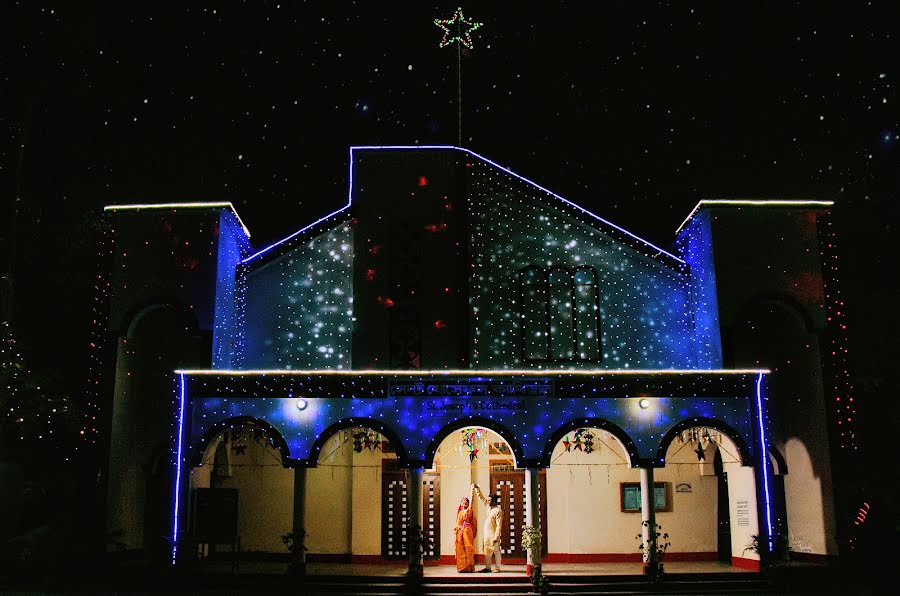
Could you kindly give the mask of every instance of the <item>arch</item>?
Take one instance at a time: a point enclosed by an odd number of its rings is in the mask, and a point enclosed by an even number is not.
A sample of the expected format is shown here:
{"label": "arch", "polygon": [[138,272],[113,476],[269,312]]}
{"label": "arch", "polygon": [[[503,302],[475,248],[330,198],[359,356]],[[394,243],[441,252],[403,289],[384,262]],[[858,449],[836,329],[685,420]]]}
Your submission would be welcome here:
{"label": "arch", "polygon": [[619,426],[607,420],[599,418],[578,418],[570,421],[553,432],[546,443],[539,463],[540,467],[550,467],[552,454],[555,447],[568,433],[578,428],[587,427],[600,429],[616,437],[624,448],[629,458],[630,467],[638,467],[641,460],[635,444],[626,432]]}
{"label": "arch", "polygon": [[773,471],[775,475],[783,476],[788,474],[788,467],[785,459],[781,452],[775,446],[770,446],[768,450],[768,454],[774,464]]}
{"label": "arch", "polygon": [[307,460],[296,460],[296,464],[312,468],[317,467],[319,454],[329,439],[338,432],[345,429],[359,426],[369,428],[376,431],[385,436],[394,448],[399,462],[404,468],[409,466],[405,448],[396,432],[379,420],[359,417],[340,419],[319,433],[311,448]]}
{"label": "arch", "polygon": [[699,426],[712,428],[728,436],[734,443],[738,449],[742,466],[750,466],[754,464],[751,452],[747,443],[736,430],[726,423],[715,419],[703,417],[695,417],[678,423],[669,429],[661,440],[657,451],[656,458],[652,463],[655,468],[664,466],[666,453],[670,445],[677,435],[686,430]]}
{"label": "arch", "polygon": [[508,428],[489,419],[475,416],[458,418],[444,426],[435,436],[429,445],[425,454],[424,468],[429,469],[434,466],[434,457],[442,441],[452,433],[465,427],[476,426],[486,428],[495,432],[509,444],[515,457],[517,466],[523,467],[525,463],[524,453],[518,441]]}
{"label": "arch", "polygon": [[788,294],[775,292],[757,294],[745,301],[737,311],[731,325],[736,326],[749,320],[752,312],[766,305],[771,304],[777,305],[795,316],[801,321],[807,333],[815,333],[816,329],[812,317],[806,308],[794,297]]}
{"label": "arch", "polygon": [[193,331],[199,329],[199,323],[193,310],[187,305],[181,302],[165,298],[155,298],[143,301],[128,311],[126,315],[122,320],[119,336],[132,338],[139,325],[144,318],[154,312],[165,309],[172,309],[176,314],[185,318],[189,325],[189,329]]}
{"label": "arch", "polygon": [[224,420],[211,426],[204,435],[198,444],[192,459],[192,466],[202,465],[203,454],[211,442],[221,433],[228,429],[243,426],[254,426],[262,430],[264,434],[281,454],[282,464],[285,468],[296,467],[296,461],[290,457],[290,452],[286,440],[276,428],[264,420],[249,416],[239,416]]}

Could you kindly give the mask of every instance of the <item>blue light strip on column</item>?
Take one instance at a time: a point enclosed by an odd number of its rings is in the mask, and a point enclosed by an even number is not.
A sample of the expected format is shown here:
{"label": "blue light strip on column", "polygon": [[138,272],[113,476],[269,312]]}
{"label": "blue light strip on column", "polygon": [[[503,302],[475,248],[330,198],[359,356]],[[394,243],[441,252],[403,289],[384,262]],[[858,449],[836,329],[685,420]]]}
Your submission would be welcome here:
{"label": "blue light strip on column", "polygon": [[684,260],[623,228],[578,205],[499,164],[468,149],[449,145],[399,145],[395,146],[351,146],[350,150],[347,205],[325,216],[282,239],[262,249],[243,260],[242,264],[252,261],[273,248],[286,242],[316,225],[350,208],[352,204],[354,151],[359,150],[452,150],[461,151],[478,159],[555,198],[583,213],[654,249],[660,254],[664,254],[681,264],[685,264]]}
{"label": "blue light strip on column", "polygon": [[179,387],[180,391],[179,414],[177,429],[176,466],[175,493],[173,516],[172,549],[172,564],[174,565],[176,561],[177,551],[178,527],[180,502],[180,491],[181,477],[183,432],[185,401],[185,378],[184,374],[179,374]]}
{"label": "blue light strip on column", "polygon": [[761,455],[761,460],[763,476],[765,504],[766,517],[768,531],[767,535],[769,545],[771,545],[773,531],[768,469],[768,453],[763,411],[761,387],[764,373],[760,372],[756,384],[758,415],[760,433]]}

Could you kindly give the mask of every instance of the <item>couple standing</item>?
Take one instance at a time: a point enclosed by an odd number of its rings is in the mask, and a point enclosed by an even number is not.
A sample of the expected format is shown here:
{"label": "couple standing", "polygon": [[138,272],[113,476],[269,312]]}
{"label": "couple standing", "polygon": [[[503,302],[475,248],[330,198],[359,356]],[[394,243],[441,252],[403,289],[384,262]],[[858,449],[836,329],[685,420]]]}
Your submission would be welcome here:
{"label": "couple standing", "polygon": [[474,543],[475,533],[474,498],[476,494],[483,503],[489,507],[483,530],[483,540],[485,560],[485,567],[478,572],[483,573],[491,573],[491,561],[496,557],[493,572],[500,572],[501,553],[500,548],[500,537],[502,526],[502,511],[499,504],[500,499],[499,495],[493,494],[488,498],[484,496],[477,484],[471,484],[470,497],[463,497],[458,509],[457,520],[454,530],[456,535],[455,544],[457,567],[459,573],[475,572],[475,547]]}

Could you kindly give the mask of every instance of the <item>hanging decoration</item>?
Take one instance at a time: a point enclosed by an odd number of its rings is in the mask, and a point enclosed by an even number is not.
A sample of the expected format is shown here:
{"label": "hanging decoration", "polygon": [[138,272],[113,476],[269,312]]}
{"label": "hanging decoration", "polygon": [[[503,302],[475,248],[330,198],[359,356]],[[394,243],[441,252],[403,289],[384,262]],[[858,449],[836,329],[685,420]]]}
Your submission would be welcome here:
{"label": "hanging decoration", "polygon": [[705,451],[701,443],[698,443],[697,447],[694,451],[697,455],[698,461],[704,461],[705,459]]}
{"label": "hanging decoration", "polygon": [[468,453],[470,462],[474,462],[477,456],[479,450],[476,443],[477,440],[482,438],[482,429],[473,427],[466,428],[461,431],[462,439],[462,446]]}
{"label": "hanging decoration", "polygon": [[575,430],[571,440],[568,435],[563,440],[563,444],[566,452],[570,452],[572,449],[582,451],[587,454],[594,452],[594,441],[595,435],[587,428],[580,428]]}
{"label": "hanging decoration", "polygon": [[373,452],[382,447],[382,439],[380,435],[371,429],[365,428],[359,428],[352,431],[353,449],[355,453],[361,453],[364,449]]}
{"label": "hanging decoration", "polygon": [[679,443],[691,442],[692,446],[695,442],[698,445],[693,450],[697,457],[698,461],[705,461],[705,451],[709,448],[710,444],[717,444],[721,442],[721,433],[715,430],[711,430],[708,428],[700,427],[689,429],[680,433],[677,437]]}

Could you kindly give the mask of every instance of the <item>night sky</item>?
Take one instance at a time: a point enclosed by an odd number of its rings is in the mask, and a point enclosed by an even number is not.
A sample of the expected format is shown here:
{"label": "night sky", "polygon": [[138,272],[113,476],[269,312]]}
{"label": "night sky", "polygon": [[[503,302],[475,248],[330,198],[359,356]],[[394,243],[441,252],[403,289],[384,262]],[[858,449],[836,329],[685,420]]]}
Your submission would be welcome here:
{"label": "night sky", "polygon": [[[60,350],[86,343],[90,313],[87,306],[94,260],[91,234],[106,203],[232,200],[259,247],[344,204],[350,144],[457,144],[457,58],[455,46],[438,48],[442,33],[432,20],[452,17],[457,2],[283,2],[73,3],[5,2],[0,9],[0,117],[4,121],[2,189],[5,245],[9,246],[9,197],[19,196],[16,251],[16,323],[36,362],[56,363]],[[666,243],[697,201],[704,198],[805,198],[835,200],[851,233],[846,244],[848,297],[856,298],[856,320],[864,329],[897,300],[896,250],[892,243],[900,145],[897,19],[891,3],[745,2],[481,2],[462,3],[467,17],[485,24],[473,33],[474,51],[462,51],[463,145],[657,243]],[[885,333],[863,355],[896,354],[896,333]],[[879,322],[882,330],[898,330],[893,313]],[[41,340],[53,328],[53,343]]]}

